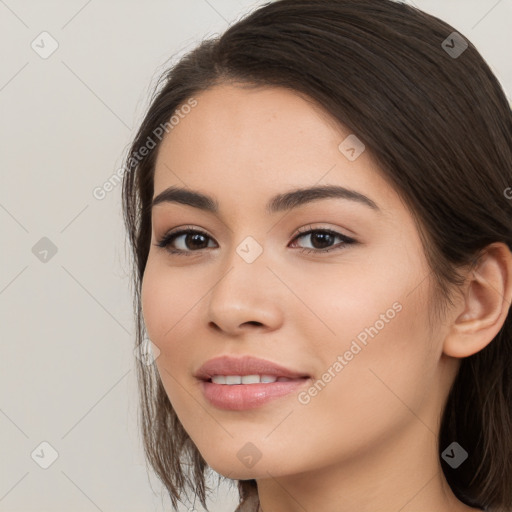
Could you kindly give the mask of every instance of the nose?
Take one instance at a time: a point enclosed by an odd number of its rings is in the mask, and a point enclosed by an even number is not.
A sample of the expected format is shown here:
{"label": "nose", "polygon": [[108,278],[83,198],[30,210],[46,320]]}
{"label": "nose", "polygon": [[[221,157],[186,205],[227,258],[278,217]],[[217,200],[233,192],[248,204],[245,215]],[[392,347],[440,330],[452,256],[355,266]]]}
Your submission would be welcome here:
{"label": "nose", "polygon": [[279,329],[283,320],[283,313],[284,293],[283,286],[267,266],[265,260],[262,255],[255,262],[247,263],[235,253],[229,261],[229,268],[217,282],[208,297],[209,301],[207,311],[209,327],[233,336],[257,329],[268,331]]}

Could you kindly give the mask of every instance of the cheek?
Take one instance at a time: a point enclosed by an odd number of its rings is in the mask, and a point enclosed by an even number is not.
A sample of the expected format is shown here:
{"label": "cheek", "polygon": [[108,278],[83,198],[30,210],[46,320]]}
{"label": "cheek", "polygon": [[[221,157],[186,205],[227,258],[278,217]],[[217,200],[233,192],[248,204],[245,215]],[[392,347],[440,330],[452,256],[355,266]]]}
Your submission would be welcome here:
{"label": "cheek", "polygon": [[194,337],[198,332],[197,312],[201,306],[200,302],[207,290],[207,286],[191,286],[190,282],[199,283],[202,279],[191,278],[190,274],[179,268],[171,268],[159,261],[149,259],[144,274],[141,290],[141,302],[144,321],[149,338],[160,349],[160,354],[156,361],[157,367],[161,374],[162,380],[172,386],[175,381],[163,372],[170,374],[181,381],[185,375],[192,371],[191,365],[194,361],[193,353],[197,350],[198,343],[194,343]]}
{"label": "cheek", "polygon": [[142,311],[145,327],[151,341],[161,348],[159,341],[163,334],[164,328],[162,320],[165,316],[164,312],[162,296],[164,293],[165,288],[162,284],[162,280],[157,278],[157,272],[153,265],[148,261],[143,277],[141,289],[141,303]]}
{"label": "cheek", "polygon": [[324,324],[329,327],[329,333],[311,313],[299,320],[301,332],[308,332],[315,343],[310,345],[306,359],[318,360],[316,379],[320,378],[317,395],[311,398],[311,404],[319,410],[337,405],[342,418],[349,411],[360,413],[361,424],[379,417],[384,419],[392,414],[410,414],[404,404],[413,408],[419,405],[427,392],[429,380],[435,370],[436,357],[434,340],[428,337],[426,301],[427,279],[419,287],[421,269],[407,261],[397,262],[396,258],[372,266],[358,267],[354,265],[352,271],[343,271],[343,278],[316,280],[327,285],[310,289],[307,300]]}
{"label": "cheek", "polygon": [[381,334],[393,328],[404,315],[402,311],[407,300],[409,310],[411,308],[413,295],[406,297],[412,288],[411,281],[406,279],[406,269],[393,268],[393,262],[370,259],[363,261],[360,255],[352,260],[348,259],[336,268],[329,265],[295,275],[290,274],[286,276],[288,285],[305,304],[298,304],[293,319],[297,323],[303,339],[314,340],[314,349],[325,347],[326,352],[342,353],[350,348],[351,340],[357,339],[363,342],[371,340],[378,331],[377,339],[382,338]]}
{"label": "cheek", "polygon": [[[379,290],[374,285],[372,289],[377,295],[369,305],[365,298],[364,290],[360,289],[349,298],[341,299],[337,320],[332,319],[332,326],[339,336],[322,348],[322,358],[326,373],[319,376],[321,380],[316,397],[311,398],[311,416],[322,418],[322,411],[330,410],[344,439],[377,439],[381,433],[390,432],[399,428],[415,418],[411,411],[420,412],[429,391],[436,360],[426,328],[426,312],[423,307],[423,299],[417,290],[409,295],[410,287],[396,287]],[[329,371],[336,376],[330,378]]]}
{"label": "cheek", "polygon": [[187,336],[183,331],[187,324],[187,314],[199,299],[199,292],[194,293],[189,286],[182,286],[172,270],[165,268],[157,262],[148,260],[143,279],[141,290],[141,302],[144,322],[149,339],[161,350],[159,356],[155,361],[156,367],[167,395],[177,413],[185,407],[184,401],[187,395],[178,383],[183,383],[188,376],[184,375],[189,372],[190,356],[190,351],[194,347],[189,343],[182,343]]}
{"label": "cheek", "polygon": [[195,292],[190,286],[185,285],[183,272],[180,277],[177,270],[173,270],[150,258],[146,267],[143,278],[141,292],[141,304],[145,324],[150,339],[162,349],[164,344],[169,345],[176,336],[175,333],[181,326],[182,321],[198,299],[199,292]]}

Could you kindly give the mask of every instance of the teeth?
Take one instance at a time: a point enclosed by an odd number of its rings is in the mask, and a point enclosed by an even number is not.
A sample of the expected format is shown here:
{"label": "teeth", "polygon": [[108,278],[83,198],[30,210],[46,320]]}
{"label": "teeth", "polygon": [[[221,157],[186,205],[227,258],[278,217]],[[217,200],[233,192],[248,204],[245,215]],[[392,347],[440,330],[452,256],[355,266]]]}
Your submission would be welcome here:
{"label": "teeth", "polygon": [[283,382],[293,380],[288,378],[284,377],[275,378],[277,377],[269,375],[247,375],[243,376],[231,375],[226,376],[222,375],[214,375],[211,379],[213,383],[220,384],[234,385],[235,384],[251,384],[264,383]]}
{"label": "teeth", "polygon": [[242,384],[249,384],[260,383],[260,376],[258,375],[247,375],[241,377],[240,380]]}

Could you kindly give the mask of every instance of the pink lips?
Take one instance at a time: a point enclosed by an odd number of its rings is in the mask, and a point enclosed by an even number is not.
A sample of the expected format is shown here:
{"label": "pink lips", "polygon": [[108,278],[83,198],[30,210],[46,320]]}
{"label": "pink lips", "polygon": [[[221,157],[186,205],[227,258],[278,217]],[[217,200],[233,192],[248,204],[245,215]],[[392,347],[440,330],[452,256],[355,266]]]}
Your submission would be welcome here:
{"label": "pink lips", "polygon": [[[221,356],[208,361],[195,373],[195,377],[201,380],[201,389],[206,399],[213,405],[222,409],[233,410],[241,410],[254,408],[295,391],[309,382],[310,376],[305,373],[292,370],[272,362],[250,356],[245,356],[241,358],[236,358],[229,356]],[[213,375],[270,375],[276,377],[285,377],[292,380],[269,383],[239,384],[230,385],[213,383],[210,379]]]}
{"label": "pink lips", "polygon": [[221,356],[211,359],[203,364],[195,374],[196,377],[202,380],[209,380],[214,375],[252,375],[256,374],[261,375],[271,375],[277,377],[284,377],[292,379],[296,379],[304,377],[310,377],[307,373],[294,371],[266,360],[249,356],[245,356],[240,358],[236,358],[229,356]]}

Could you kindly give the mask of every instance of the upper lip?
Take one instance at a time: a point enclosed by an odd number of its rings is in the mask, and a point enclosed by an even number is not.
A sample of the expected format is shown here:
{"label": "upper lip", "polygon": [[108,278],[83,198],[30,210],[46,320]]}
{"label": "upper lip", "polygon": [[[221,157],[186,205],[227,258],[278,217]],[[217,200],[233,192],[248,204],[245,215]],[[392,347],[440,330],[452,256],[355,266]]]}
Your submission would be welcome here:
{"label": "upper lip", "polygon": [[198,369],[194,376],[202,380],[208,380],[215,375],[237,375],[241,376],[250,375],[268,375],[293,379],[309,377],[306,373],[292,370],[270,361],[250,356],[239,357],[237,358],[225,355],[218,357],[209,360]]}

